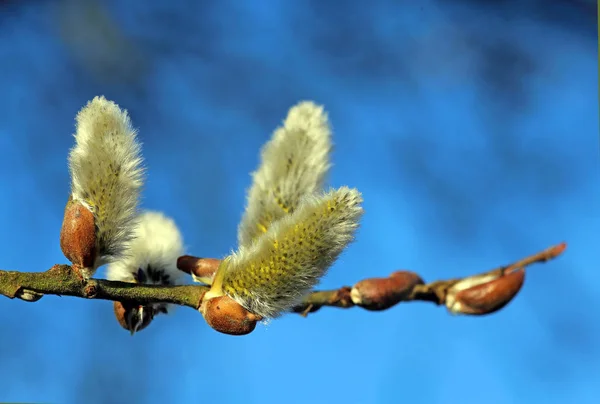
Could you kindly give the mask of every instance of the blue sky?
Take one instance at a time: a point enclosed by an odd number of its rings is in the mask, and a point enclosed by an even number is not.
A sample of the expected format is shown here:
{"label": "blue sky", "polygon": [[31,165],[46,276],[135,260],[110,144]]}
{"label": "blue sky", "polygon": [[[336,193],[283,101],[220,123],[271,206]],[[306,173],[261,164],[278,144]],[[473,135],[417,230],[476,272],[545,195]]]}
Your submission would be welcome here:
{"label": "blue sky", "polygon": [[39,271],[66,261],[59,248],[58,237],[69,186],[66,158],[72,139],[75,113],[92,97],[101,94],[127,108],[140,132],[149,174],[142,206],[164,211],[180,224],[189,254],[221,258],[235,247],[237,226],[260,148],[294,103],[308,98],[326,106],[334,129],[335,148],[329,185],[358,187],[365,197],[365,212],[358,238],[323,279],[321,288],[335,288],[399,269],[418,271],[427,281],[485,271],[563,241],[570,243],[565,256],[553,262],[532,267],[517,299],[498,314],[481,318],[449,316],[444,309],[423,303],[406,304],[382,313],[327,308],[305,319],[290,314],[240,339],[218,334],[195,311],[182,307],[171,317],[162,317],[133,338],[115,323],[110,302],[48,297],[34,304],[0,298],[0,401],[119,403],[189,402],[246,403],[540,403],[593,403],[600,393],[599,302],[594,286],[599,280],[596,236],[599,225],[597,62],[595,20],[569,7],[548,7],[538,14],[535,2],[508,2],[476,9],[471,1],[374,2],[368,7],[350,0],[342,7],[326,2],[200,2],[184,1],[153,5],[138,0],[102,9],[87,0],[0,6],[0,192],[0,268]]}

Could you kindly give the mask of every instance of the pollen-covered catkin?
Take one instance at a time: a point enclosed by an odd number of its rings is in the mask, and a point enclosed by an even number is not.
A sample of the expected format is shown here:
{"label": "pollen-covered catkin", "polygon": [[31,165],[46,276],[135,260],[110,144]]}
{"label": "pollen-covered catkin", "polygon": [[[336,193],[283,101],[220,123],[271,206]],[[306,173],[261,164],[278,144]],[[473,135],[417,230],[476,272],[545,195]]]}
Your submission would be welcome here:
{"label": "pollen-covered catkin", "polygon": [[332,148],[330,124],[322,106],[309,101],[304,101],[297,104],[290,109],[283,125],[275,130],[271,139],[262,148],[260,165],[252,175],[254,181],[247,194],[247,206],[238,229],[238,242],[240,246],[249,245],[254,239],[267,231],[271,224],[287,214],[293,213],[303,196],[322,190],[324,179],[330,167],[329,155]]}
{"label": "pollen-covered catkin", "polygon": [[122,256],[127,248],[127,244],[132,238],[136,220],[138,203],[143,182],[144,170],[142,164],[141,148],[127,112],[120,109],[118,105],[101,97],[95,97],[77,114],[76,121],[75,146],[71,149],[68,159],[71,178],[71,200],[81,203],[93,213],[96,232],[97,259],[92,268],[88,268],[88,272],[93,272],[97,267]]}
{"label": "pollen-covered catkin", "polygon": [[206,294],[205,299],[224,294],[235,300],[249,311],[266,318],[275,318],[291,308],[314,287],[343,250],[353,239],[363,211],[361,194],[355,189],[342,187],[323,194],[305,196],[294,213],[285,216],[275,223],[250,246],[240,246],[239,250],[228,257],[221,263],[210,292]]}

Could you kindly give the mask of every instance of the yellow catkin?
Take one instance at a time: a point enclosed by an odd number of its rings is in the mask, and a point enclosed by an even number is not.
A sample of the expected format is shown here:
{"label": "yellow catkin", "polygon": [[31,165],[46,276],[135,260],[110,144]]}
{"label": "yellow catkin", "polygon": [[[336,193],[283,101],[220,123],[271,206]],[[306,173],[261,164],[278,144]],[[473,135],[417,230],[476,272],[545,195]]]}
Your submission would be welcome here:
{"label": "yellow catkin", "polygon": [[343,250],[353,239],[363,211],[361,206],[362,200],[361,194],[355,189],[343,187],[323,194],[304,197],[294,212],[273,223],[267,232],[258,238],[249,246],[241,246],[239,250],[223,261],[219,269],[209,296],[225,294],[237,301],[248,310],[266,318],[276,317],[291,308],[314,287]]}

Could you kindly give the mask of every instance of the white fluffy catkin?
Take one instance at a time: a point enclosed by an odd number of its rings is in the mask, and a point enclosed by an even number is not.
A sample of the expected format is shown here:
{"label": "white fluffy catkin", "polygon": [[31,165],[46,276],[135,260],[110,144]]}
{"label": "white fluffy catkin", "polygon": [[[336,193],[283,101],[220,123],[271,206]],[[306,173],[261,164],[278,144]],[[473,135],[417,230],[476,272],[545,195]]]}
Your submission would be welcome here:
{"label": "white fluffy catkin", "polygon": [[301,300],[315,286],[344,249],[353,239],[363,212],[361,194],[355,189],[342,187],[323,194],[304,196],[295,211],[272,224],[270,228],[250,245],[243,245],[221,263],[212,286],[205,299],[225,294],[234,299],[248,310],[265,318],[274,318],[289,310]]}
{"label": "white fluffy catkin", "polygon": [[293,212],[297,207],[302,197],[322,190],[325,177],[330,167],[329,155],[332,148],[330,127],[327,115],[322,107],[310,101],[304,101],[297,104],[290,109],[282,127],[278,127],[274,132],[271,139],[261,149],[261,161],[257,170],[252,174],[253,182],[247,193],[247,206],[238,228],[238,245],[247,247],[256,238],[267,231],[270,225],[282,217]]}
{"label": "white fluffy catkin", "polygon": [[[160,212],[152,211],[145,211],[139,215],[136,227],[134,229],[133,236],[123,257],[110,263],[107,267],[106,274],[107,279],[128,282],[159,285],[174,285],[181,284],[184,278],[184,273],[177,268],[177,259],[184,254],[183,238],[174,220]],[[166,305],[166,309],[172,309],[172,305]]]}
{"label": "white fluffy catkin", "polygon": [[94,269],[114,259],[122,257],[132,236],[144,174],[141,148],[127,112],[120,109],[118,105],[100,96],[93,99],[76,116],[75,146],[70,150],[68,159],[71,178],[71,190],[73,199],[81,202],[90,209],[94,216],[97,229],[97,240],[98,258]]}

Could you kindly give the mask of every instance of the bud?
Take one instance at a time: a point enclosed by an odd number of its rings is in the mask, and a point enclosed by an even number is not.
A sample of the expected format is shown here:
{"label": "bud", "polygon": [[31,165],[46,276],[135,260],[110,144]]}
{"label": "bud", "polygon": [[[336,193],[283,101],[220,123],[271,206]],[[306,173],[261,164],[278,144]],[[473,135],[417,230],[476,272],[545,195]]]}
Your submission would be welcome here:
{"label": "bud", "polygon": [[354,304],[362,307],[367,310],[374,311],[378,311],[387,309],[406,299],[410,294],[415,286],[419,284],[424,284],[423,280],[416,274],[408,271],[396,271],[387,278],[372,278],[363,280],[354,285],[351,291],[351,298]]}
{"label": "bud", "polygon": [[93,213],[86,207],[81,202],[70,199],[66,206],[60,236],[60,246],[63,253],[68,260],[74,265],[80,268],[90,268],[94,266],[96,255],[96,231]]}
{"label": "bud", "polygon": [[191,275],[194,281],[199,283],[203,283],[208,285],[212,284],[213,279],[221,261],[221,260],[213,258],[201,258],[188,255],[184,255],[177,259],[177,268],[182,271]]}
{"label": "bud", "polygon": [[206,321],[212,328],[221,333],[232,335],[245,335],[251,333],[255,328],[257,324],[262,318],[252,313],[245,309],[238,303],[230,297],[224,295],[222,296],[213,298],[203,302],[201,306],[200,310]]}
{"label": "bud", "polygon": [[146,312],[140,316],[139,305],[128,303],[123,303],[116,301],[113,302],[114,314],[119,324],[126,330],[130,331],[131,335],[144,329],[153,321],[153,315],[151,311]]}
{"label": "bud", "polygon": [[126,311],[125,308],[121,302],[115,301],[114,300],[113,305],[114,313],[116,318],[119,323],[124,329],[128,330],[127,321],[126,323],[125,315]]}
{"label": "bud", "polygon": [[19,289],[16,294],[15,297],[28,302],[35,302],[39,300],[44,296],[42,295],[44,294],[33,291],[25,289]]}
{"label": "bud", "polygon": [[521,288],[524,282],[525,271],[522,267],[521,269],[508,273],[495,273],[475,276],[466,278],[458,282],[448,289],[445,303],[448,310],[454,314],[462,314],[479,315],[490,314],[499,310],[507,304],[514,298]]}

